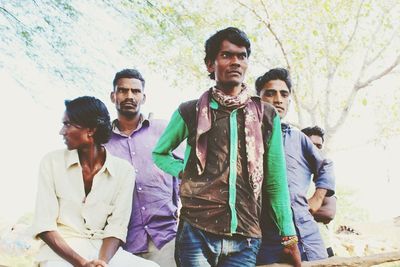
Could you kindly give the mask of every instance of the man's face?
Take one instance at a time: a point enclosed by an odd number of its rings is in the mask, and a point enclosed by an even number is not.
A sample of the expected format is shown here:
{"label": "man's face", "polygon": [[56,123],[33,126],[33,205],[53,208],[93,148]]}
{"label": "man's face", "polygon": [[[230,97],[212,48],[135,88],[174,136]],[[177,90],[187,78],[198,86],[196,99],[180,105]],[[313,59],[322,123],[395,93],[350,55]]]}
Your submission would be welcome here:
{"label": "man's face", "polygon": [[323,147],[323,142],[322,137],[321,137],[317,135],[313,135],[309,136],[309,137],[312,142],[318,149],[322,149]]}
{"label": "man's face", "polygon": [[264,85],[260,92],[260,96],[263,102],[267,102],[273,105],[277,110],[281,119],[285,117],[287,113],[290,101],[290,92],[285,82],[281,80],[271,80],[264,84]]}
{"label": "man's face", "polygon": [[132,118],[139,114],[140,114],[140,109],[141,105],[145,103],[145,95],[143,91],[142,83],[139,79],[131,78],[119,78],[117,82],[113,92],[111,94],[111,101],[115,104],[118,114],[122,115],[128,118]]}
{"label": "man's face", "polygon": [[215,72],[215,77],[216,83],[222,85],[222,87],[232,87],[236,86],[241,85],[244,79],[245,75],[248,65],[248,57],[246,47],[238,46],[226,40],[221,43],[221,46],[215,60],[207,62],[207,68],[209,73]]}
{"label": "man's face", "polygon": [[67,114],[65,112],[62,119],[63,126],[60,130],[59,134],[63,136],[64,140],[64,142],[66,145],[68,150],[72,150],[81,148],[85,146],[88,146],[86,145],[92,141],[89,139],[89,135],[93,135],[93,131],[88,128],[83,127],[78,125],[71,122]]}

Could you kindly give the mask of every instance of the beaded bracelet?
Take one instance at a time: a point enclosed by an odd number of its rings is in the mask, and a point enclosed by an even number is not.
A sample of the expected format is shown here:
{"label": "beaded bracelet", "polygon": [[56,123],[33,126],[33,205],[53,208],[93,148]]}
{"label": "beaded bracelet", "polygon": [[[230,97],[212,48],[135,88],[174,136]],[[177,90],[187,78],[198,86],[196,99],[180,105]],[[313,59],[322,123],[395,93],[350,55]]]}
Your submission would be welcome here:
{"label": "beaded bracelet", "polygon": [[291,247],[293,245],[298,243],[298,237],[296,236],[284,236],[286,237],[282,237],[281,242],[282,245],[286,248]]}

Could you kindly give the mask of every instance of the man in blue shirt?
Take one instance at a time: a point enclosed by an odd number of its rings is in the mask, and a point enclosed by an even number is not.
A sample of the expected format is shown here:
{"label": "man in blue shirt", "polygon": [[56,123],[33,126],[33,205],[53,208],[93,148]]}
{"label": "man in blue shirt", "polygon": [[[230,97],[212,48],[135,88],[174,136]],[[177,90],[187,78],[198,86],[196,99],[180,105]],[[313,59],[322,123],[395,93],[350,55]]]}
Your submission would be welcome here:
{"label": "man in blue shirt", "polygon": [[[332,224],[331,222],[335,216],[336,210],[336,196],[328,196],[330,197],[325,197],[323,203],[321,207],[317,212],[313,214],[314,218],[318,223],[319,229],[327,249],[328,256],[330,257],[334,256],[334,252],[331,243],[331,236],[333,232]],[[305,135],[309,137],[312,142],[319,150],[323,149],[325,131],[321,127],[317,126],[307,127],[301,130]]]}
{"label": "man in blue shirt", "polygon": [[[299,247],[303,261],[309,261],[327,258],[327,253],[316,223],[312,215],[319,209],[325,196],[329,196],[334,194],[334,178],[332,162],[324,158],[308,137],[299,130],[286,123],[282,123],[282,133],[283,137],[287,168],[287,175],[294,221],[299,241]],[[281,119],[285,118],[290,103],[291,89],[291,81],[287,69],[272,69],[256,80],[256,89],[262,100],[271,104],[275,107],[278,112]],[[279,236],[269,213],[269,209],[268,205],[263,205],[263,214],[262,219],[263,239],[258,258],[257,264],[268,264],[278,262],[287,262],[282,246],[279,241]],[[314,195],[309,199],[307,199],[307,193],[312,179],[314,181],[316,188]]]}

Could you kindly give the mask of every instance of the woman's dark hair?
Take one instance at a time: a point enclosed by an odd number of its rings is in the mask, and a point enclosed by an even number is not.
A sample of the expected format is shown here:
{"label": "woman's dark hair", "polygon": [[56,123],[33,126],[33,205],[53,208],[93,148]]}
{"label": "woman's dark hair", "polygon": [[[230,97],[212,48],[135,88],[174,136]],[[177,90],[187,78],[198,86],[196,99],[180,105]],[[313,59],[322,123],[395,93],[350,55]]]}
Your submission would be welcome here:
{"label": "woman's dark hair", "polygon": [[[205,43],[205,56],[204,61],[207,65],[209,61],[214,62],[220,50],[222,42],[226,40],[236,45],[241,47],[245,47],[247,52],[247,57],[249,57],[251,53],[251,45],[246,33],[237,28],[233,27],[229,27],[224,29],[217,32],[208,39]],[[215,72],[209,74],[210,79],[215,79]]]}
{"label": "woman's dark hair", "polygon": [[96,128],[96,130],[93,136],[94,140],[96,144],[102,144],[107,143],[110,138],[112,126],[111,127],[110,117],[109,113],[104,103],[100,100],[94,97],[90,96],[83,96],[72,100],[65,100],[66,113],[72,123],[76,124],[80,126],[93,129]]}

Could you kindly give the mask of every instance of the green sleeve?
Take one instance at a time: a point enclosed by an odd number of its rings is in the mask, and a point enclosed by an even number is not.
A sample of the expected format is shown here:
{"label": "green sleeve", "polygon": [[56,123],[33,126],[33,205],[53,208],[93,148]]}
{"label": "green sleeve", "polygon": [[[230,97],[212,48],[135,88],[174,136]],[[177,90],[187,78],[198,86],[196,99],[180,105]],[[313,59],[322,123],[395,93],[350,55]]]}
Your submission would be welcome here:
{"label": "green sleeve", "polygon": [[152,153],[153,160],[156,165],[162,170],[172,175],[172,176],[179,177],[179,173],[183,170],[184,166],[184,162],[182,160],[174,158],[172,152],[183,140],[187,138],[188,134],[188,130],[186,125],[178,110],[176,110],[173,114],[171,119],[169,123],[158,141]]}
{"label": "green sleeve", "polygon": [[267,170],[264,182],[264,194],[269,198],[269,202],[272,209],[273,215],[281,236],[291,236],[296,234],[293,222],[287,179],[285,156],[282,140],[281,125],[278,114],[274,116],[272,132],[269,142],[268,150],[264,159],[267,165],[266,168]]}

